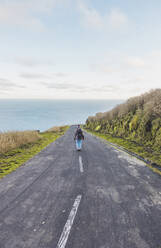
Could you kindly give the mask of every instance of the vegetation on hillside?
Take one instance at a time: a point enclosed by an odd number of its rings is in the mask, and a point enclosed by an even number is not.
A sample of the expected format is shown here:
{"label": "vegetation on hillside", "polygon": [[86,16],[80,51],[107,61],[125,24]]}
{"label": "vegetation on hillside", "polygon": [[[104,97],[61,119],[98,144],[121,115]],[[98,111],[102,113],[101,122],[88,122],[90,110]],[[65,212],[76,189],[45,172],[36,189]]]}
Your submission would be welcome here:
{"label": "vegetation on hillside", "polygon": [[59,129],[52,131],[48,131],[41,133],[34,131],[12,132],[1,133],[0,136],[0,178],[1,178],[8,174],[16,169],[28,160],[38,153],[43,149],[49,144],[54,141],[62,135],[64,134],[64,133],[68,128],[68,126],[63,126],[65,127],[60,127]]}
{"label": "vegetation on hillside", "polygon": [[[132,97],[124,103],[117,106],[110,111],[103,113],[97,113],[96,116],[90,117],[87,119],[85,127],[90,130],[99,133],[106,135],[111,135],[111,137],[127,140],[143,148],[148,153],[152,153],[154,156],[153,160],[157,161],[161,166],[161,89],[157,89],[149,92],[136,97]],[[145,155],[148,157],[148,154]]]}

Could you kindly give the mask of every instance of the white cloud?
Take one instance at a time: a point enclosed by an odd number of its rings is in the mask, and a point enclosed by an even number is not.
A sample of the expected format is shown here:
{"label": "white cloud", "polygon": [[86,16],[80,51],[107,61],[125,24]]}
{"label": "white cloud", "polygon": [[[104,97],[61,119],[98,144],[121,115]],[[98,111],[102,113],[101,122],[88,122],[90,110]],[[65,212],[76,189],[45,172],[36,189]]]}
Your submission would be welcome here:
{"label": "white cloud", "polygon": [[88,8],[85,4],[81,3],[79,6],[79,10],[82,16],[84,25],[85,25],[91,28],[95,28],[99,29],[103,27],[104,23],[104,21],[102,17],[99,13],[99,12],[94,9],[90,8]]}
{"label": "white cloud", "polygon": [[0,3],[0,25],[8,25],[13,26],[13,25],[35,29],[41,31],[45,29],[45,27],[43,23],[40,19],[39,15],[42,14],[46,15],[47,14],[51,14],[54,7],[59,3],[62,3],[66,0],[7,0],[9,1],[2,0]]}
{"label": "white cloud", "polygon": [[82,19],[84,25],[90,28],[97,29],[114,29],[118,30],[127,26],[128,22],[128,18],[121,10],[117,9],[113,9],[108,13],[105,15],[103,15],[93,8],[90,8],[83,3],[80,3],[79,5],[79,9]]}
{"label": "white cloud", "polygon": [[54,73],[53,76],[62,78],[63,76],[63,78],[68,76],[68,74],[60,72],[56,73]]}
{"label": "white cloud", "polygon": [[52,61],[48,59],[42,58],[44,59],[39,58],[27,57],[17,57],[16,59],[15,57],[15,62],[18,64],[22,66],[29,67],[33,67],[41,65],[54,65],[53,61]]}
{"label": "white cloud", "polygon": [[66,90],[69,92],[79,92],[89,90],[89,87],[85,85],[78,85],[73,83],[65,82],[49,82],[51,83],[42,82],[41,84],[50,89],[62,90],[65,91],[63,90],[67,91]]}
{"label": "white cloud", "polygon": [[127,59],[127,63],[129,66],[138,67],[144,67],[145,66],[145,62],[144,59],[143,59],[140,57],[130,57],[128,58]]}
{"label": "white cloud", "polygon": [[0,78],[0,89],[2,90],[3,89],[7,89],[11,87],[15,87],[16,85],[9,80],[4,78]]}
{"label": "white cloud", "polygon": [[21,76],[20,77],[24,78],[25,79],[38,79],[51,78],[49,76],[39,73],[23,73],[19,75]]}
{"label": "white cloud", "polygon": [[30,11],[31,9],[30,5],[28,2],[27,4],[24,2],[12,1],[14,2],[8,1],[10,2],[1,3],[0,6],[0,24],[21,26],[36,28],[40,30],[43,30],[44,28],[43,24],[41,22],[38,18],[33,16]]}
{"label": "white cloud", "polygon": [[115,67],[108,64],[93,64],[91,65],[90,66],[90,67],[92,71],[100,72],[103,73],[101,72],[106,73],[112,73],[118,71],[117,67],[116,69],[116,64]]}
{"label": "white cloud", "polygon": [[3,90],[9,90],[15,88],[25,88],[25,86],[24,85],[16,84],[5,78],[0,78],[0,88],[1,92]]}
{"label": "white cloud", "polygon": [[126,26],[128,22],[128,19],[126,15],[118,9],[114,9],[112,10],[111,11],[111,12],[108,17],[108,22],[110,27],[114,29],[119,29]]}
{"label": "white cloud", "polygon": [[51,83],[45,82],[41,82],[40,84],[51,90],[55,90],[64,91],[68,92],[70,94],[72,92],[84,94],[88,92],[93,93],[98,93],[112,92],[117,89],[117,87],[113,85],[110,84],[110,85],[106,83],[107,84],[88,85],[83,83],[77,84],[72,83],[65,81],[67,82],[49,82]]}

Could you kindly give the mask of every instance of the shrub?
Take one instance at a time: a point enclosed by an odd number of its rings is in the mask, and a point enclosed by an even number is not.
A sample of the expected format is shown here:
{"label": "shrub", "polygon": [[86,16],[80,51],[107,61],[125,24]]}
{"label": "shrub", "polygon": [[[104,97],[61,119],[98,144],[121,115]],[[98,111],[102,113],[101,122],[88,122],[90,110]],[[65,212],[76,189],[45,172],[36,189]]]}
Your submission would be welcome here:
{"label": "shrub", "polygon": [[161,124],[161,89],[156,89],[142,95],[128,99],[125,103],[118,105],[110,111],[103,113],[99,113],[94,116],[89,117],[86,122],[87,127],[92,130],[96,130],[103,133],[108,133],[130,139],[133,141],[149,146],[159,146],[161,138],[160,130]]}
{"label": "shrub", "polygon": [[101,125],[98,125],[95,129],[95,131],[99,131],[101,129]]}

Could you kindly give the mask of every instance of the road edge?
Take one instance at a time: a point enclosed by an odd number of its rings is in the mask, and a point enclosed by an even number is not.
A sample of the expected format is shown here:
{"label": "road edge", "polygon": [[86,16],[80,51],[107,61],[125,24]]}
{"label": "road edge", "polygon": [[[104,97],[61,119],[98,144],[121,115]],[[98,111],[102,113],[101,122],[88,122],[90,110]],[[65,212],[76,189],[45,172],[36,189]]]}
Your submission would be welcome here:
{"label": "road edge", "polygon": [[154,165],[152,165],[150,161],[145,159],[137,154],[132,152],[131,152],[125,148],[115,144],[108,141],[102,137],[97,136],[97,135],[92,133],[92,132],[85,130],[83,131],[99,139],[104,142],[104,143],[109,145],[118,150],[121,151],[125,152],[134,157],[135,157],[140,160],[144,162],[148,168],[149,168],[155,173],[156,173],[161,176],[161,170],[160,166],[156,164]]}

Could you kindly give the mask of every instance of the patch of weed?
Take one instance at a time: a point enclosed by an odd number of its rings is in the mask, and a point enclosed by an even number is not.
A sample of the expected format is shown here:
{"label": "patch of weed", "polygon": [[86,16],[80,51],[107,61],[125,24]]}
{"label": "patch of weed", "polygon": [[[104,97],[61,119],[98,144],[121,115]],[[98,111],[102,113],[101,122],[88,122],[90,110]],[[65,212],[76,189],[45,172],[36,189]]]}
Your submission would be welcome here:
{"label": "patch of weed", "polygon": [[35,155],[37,154],[48,145],[53,142],[58,138],[65,133],[65,131],[70,127],[66,126],[60,131],[60,130],[57,132],[45,132],[38,134],[41,136],[40,137],[36,142],[32,143],[25,144],[17,148],[5,153],[1,154],[0,155],[0,178],[1,178],[15,170]]}
{"label": "patch of weed", "polygon": [[116,144],[124,148],[133,153],[135,153],[147,160],[151,162],[151,164],[155,163],[160,166],[161,166],[161,153],[156,151],[153,151],[151,148],[150,152],[149,152],[148,148],[133,142],[129,140],[126,140],[122,138],[113,137],[112,135],[108,134],[104,134],[97,132],[89,130],[90,129],[84,129],[87,131],[95,135],[108,141],[108,142]]}

